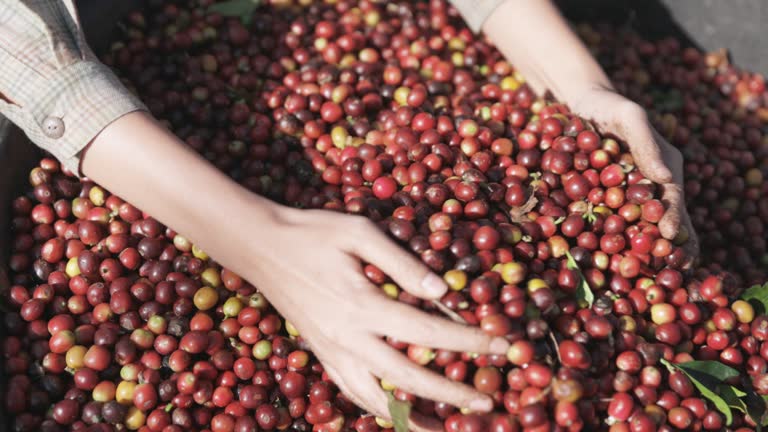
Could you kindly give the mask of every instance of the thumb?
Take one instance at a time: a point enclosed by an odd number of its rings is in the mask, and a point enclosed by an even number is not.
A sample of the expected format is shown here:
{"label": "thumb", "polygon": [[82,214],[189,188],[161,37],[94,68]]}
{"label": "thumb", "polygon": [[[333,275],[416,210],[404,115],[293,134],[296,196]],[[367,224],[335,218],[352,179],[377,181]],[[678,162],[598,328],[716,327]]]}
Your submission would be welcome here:
{"label": "thumb", "polygon": [[610,130],[618,133],[620,137],[625,139],[637,166],[644,176],[655,183],[665,184],[673,180],[673,174],[664,162],[662,147],[666,143],[662,136],[655,131],[648,118],[646,111],[640,106],[633,102],[625,101],[618,105],[613,115]]}
{"label": "thumb", "polygon": [[358,238],[353,247],[353,252],[360,258],[375,265],[391,277],[402,289],[415,296],[425,299],[439,299],[447,292],[448,288],[445,282],[418,259],[404,250],[371,224],[366,224],[363,230],[362,237]]}
{"label": "thumb", "polygon": [[666,143],[663,138],[656,132],[646,119],[642,119],[642,121],[633,122],[629,125],[630,131],[627,141],[634,159],[643,176],[656,183],[663,184],[670,183],[673,179],[673,175],[670,169],[664,161],[662,147]]}

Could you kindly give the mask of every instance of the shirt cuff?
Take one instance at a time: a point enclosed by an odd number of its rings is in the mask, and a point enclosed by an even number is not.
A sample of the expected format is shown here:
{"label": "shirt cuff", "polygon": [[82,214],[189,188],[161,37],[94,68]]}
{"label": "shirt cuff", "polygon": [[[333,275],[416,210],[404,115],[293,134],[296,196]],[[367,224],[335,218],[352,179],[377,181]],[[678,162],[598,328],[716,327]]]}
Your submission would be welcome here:
{"label": "shirt cuff", "polygon": [[506,0],[452,0],[451,2],[463,17],[468,27],[475,33],[479,33],[488,17],[494,12],[496,8]]}
{"label": "shirt cuff", "polygon": [[68,169],[76,175],[80,175],[80,160],[81,152],[106,126],[127,113],[147,109],[143,103],[125,87],[108,67],[96,61],[78,61],[57,71],[53,76],[46,78],[36,75],[30,78],[38,80],[34,86],[36,95],[19,112],[25,119],[17,123],[32,141],[52,154]]}

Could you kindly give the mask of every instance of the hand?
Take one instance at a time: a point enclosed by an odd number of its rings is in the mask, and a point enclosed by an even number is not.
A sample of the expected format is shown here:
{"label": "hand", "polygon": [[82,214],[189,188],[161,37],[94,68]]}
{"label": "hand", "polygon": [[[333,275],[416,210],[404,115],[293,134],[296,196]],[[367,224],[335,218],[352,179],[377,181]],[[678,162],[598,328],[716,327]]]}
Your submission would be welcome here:
{"label": "hand", "polygon": [[[386,393],[380,388],[379,377],[403,390],[421,397],[483,412],[492,409],[492,400],[465,384],[454,382],[414,363],[382,340],[383,336],[423,346],[462,352],[505,354],[509,345],[505,339],[488,336],[480,330],[431,315],[386,297],[379,288],[370,283],[361,271],[361,260],[376,265],[395,280],[401,288],[413,295],[425,299],[440,299],[447,290],[445,283],[420,262],[391,241],[368,219],[325,211],[278,208],[275,225],[261,230],[257,241],[268,247],[268,254],[261,254],[251,273],[244,276],[262,290],[277,309],[299,330],[334,381],[351,400],[377,416],[389,419]],[[413,415],[411,425],[414,431],[442,430],[442,422]]]}
{"label": "hand", "polygon": [[643,175],[652,181],[661,185],[662,200],[668,209],[658,225],[662,236],[671,240],[679,236],[687,240],[684,247],[690,258],[695,259],[699,252],[698,240],[685,206],[683,186],[683,159],[681,153],[664,139],[651,125],[645,111],[642,107],[620,95],[611,89],[597,87],[582,93],[571,106],[573,112],[594,122],[603,133],[611,133],[627,143],[637,166]]}
{"label": "hand", "polygon": [[[661,185],[663,201],[668,209],[659,224],[660,233],[667,239],[674,239],[682,230],[681,238],[687,237],[685,248],[691,258],[698,256],[698,242],[685,207],[682,184],[683,175],[681,154],[661,137],[652,127],[643,108],[621,96],[612,89],[608,77],[559,12],[552,1],[520,2],[508,1],[498,6],[483,25],[483,30],[505,56],[526,78],[530,86],[540,95],[549,90],[558,99],[568,104],[575,113],[595,122],[602,131],[612,133],[629,144],[631,152],[640,170],[645,177]],[[530,34],[536,34],[537,38],[529,38]]]}

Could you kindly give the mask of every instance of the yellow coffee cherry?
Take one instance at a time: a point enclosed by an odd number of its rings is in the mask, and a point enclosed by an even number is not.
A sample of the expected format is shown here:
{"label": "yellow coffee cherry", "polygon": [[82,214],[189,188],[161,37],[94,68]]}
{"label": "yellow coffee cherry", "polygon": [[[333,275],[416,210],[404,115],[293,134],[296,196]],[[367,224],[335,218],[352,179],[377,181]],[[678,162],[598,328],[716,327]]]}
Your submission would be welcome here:
{"label": "yellow coffee cherry", "polygon": [[391,298],[396,299],[398,298],[399,293],[399,289],[397,285],[393,283],[385,283],[381,285],[381,288],[385,294],[386,295]]}
{"label": "yellow coffee cherry", "polygon": [[407,105],[407,99],[410,93],[410,89],[407,87],[403,87],[401,86],[396,89],[393,96],[395,101],[400,105],[403,106]]}
{"label": "yellow coffee cherry", "polygon": [[467,276],[465,272],[457,269],[452,269],[454,270],[450,270],[444,274],[444,279],[447,284],[452,290],[459,291],[466,287],[467,281]]}
{"label": "yellow coffee cherry", "polygon": [[242,302],[239,298],[235,297],[231,297],[226,300],[222,307],[223,314],[228,317],[236,317],[244,307]]}
{"label": "yellow coffee cherry", "polygon": [[396,386],[383,379],[380,380],[380,385],[383,390],[388,391],[392,391],[396,389]]}
{"label": "yellow coffee cherry", "polygon": [[135,406],[131,406],[128,410],[127,414],[125,418],[125,426],[130,430],[137,430],[144,426],[146,418],[145,414]]}
{"label": "yellow coffee cherry", "polygon": [[740,323],[748,324],[752,322],[755,316],[755,311],[753,307],[749,302],[742,300],[737,300],[732,304],[731,308]]}
{"label": "yellow coffee cherry", "polygon": [[506,76],[508,77],[503,78],[500,84],[501,89],[504,90],[513,90],[511,91],[517,90],[518,87],[519,89],[520,84],[515,78],[511,76]]}
{"label": "yellow coffee cherry", "polygon": [[201,249],[196,245],[192,244],[192,252],[193,256],[204,261],[209,259],[209,256]]}
{"label": "yellow coffee cherry", "polygon": [[542,279],[538,278],[534,278],[530,280],[529,280],[527,285],[527,289],[529,294],[539,289],[544,288],[548,288],[548,286],[547,282]]}
{"label": "yellow coffee cherry", "polygon": [[214,288],[207,286],[203,286],[194,294],[193,301],[194,305],[200,310],[208,310],[216,306],[218,302],[219,297],[217,292]]}
{"label": "yellow coffee cherry", "polygon": [[524,280],[526,275],[526,267],[520,263],[512,261],[502,264],[499,272],[504,282],[508,284],[518,284]]}
{"label": "yellow coffee cherry", "polygon": [[137,384],[133,382],[129,381],[121,381],[118,385],[116,391],[115,397],[117,402],[121,404],[127,405],[131,405],[133,402],[133,396],[135,388]]}
{"label": "yellow coffee cherry", "polygon": [[78,260],[76,256],[69,259],[66,265],[65,269],[65,273],[71,278],[80,275],[81,271],[79,267]]}
{"label": "yellow coffee cherry", "polygon": [[75,370],[79,369],[84,367],[84,357],[87,351],[87,347],[79,345],[75,345],[66,352],[65,359],[68,368]]}
{"label": "yellow coffee cherry", "polygon": [[108,402],[115,399],[116,393],[116,387],[114,383],[110,381],[102,381],[96,385],[92,392],[92,397],[94,401],[101,402]]}
{"label": "yellow coffee cherry", "polygon": [[105,201],[105,191],[101,187],[97,186],[93,186],[89,192],[89,198],[94,205],[99,207],[104,205]]}
{"label": "yellow coffee cherry", "polygon": [[298,337],[300,334],[297,328],[289,321],[285,321],[285,325],[287,333],[290,335],[294,337]]}
{"label": "yellow coffee cherry", "polygon": [[214,287],[220,287],[221,283],[220,271],[212,267],[207,267],[201,274],[201,278],[204,283],[209,286]]}
{"label": "yellow coffee cherry", "polygon": [[331,139],[335,147],[342,149],[346,147],[347,141],[349,137],[349,133],[344,127],[340,126],[335,126],[331,131]]}

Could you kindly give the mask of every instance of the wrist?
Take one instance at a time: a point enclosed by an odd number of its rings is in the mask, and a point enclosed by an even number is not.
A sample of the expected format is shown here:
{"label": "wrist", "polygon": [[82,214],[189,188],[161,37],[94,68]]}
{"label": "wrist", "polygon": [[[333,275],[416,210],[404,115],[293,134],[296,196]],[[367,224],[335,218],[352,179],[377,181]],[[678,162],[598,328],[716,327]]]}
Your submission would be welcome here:
{"label": "wrist", "polygon": [[255,194],[234,184],[235,189],[214,199],[215,205],[210,208],[201,209],[201,218],[208,220],[208,224],[199,224],[191,229],[190,238],[218,262],[239,274],[247,277],[266,266],[273,255],[275,245],[280,242],[280,233],[284,231],[287,208]]}
{"label": "wrist", "polygon": [[583,106],[589,103],[589,98],[596,92],[615,92],[615,89],[609,81],[598,78],[571,82],[567,83],[561,91],[561,94],[556,95],[560,101],[570,106],[575,113]]}
{"label": "wrist", "polygon": [[548,90],[555,99],[572,107],[585,103],[591,93],[597,92],[608,91],[615,92],[615,89],[610,81],[604,73],[599,67],[595,68],[591,63],[592,59],[590,57],[589,61],[577,61],[571,62],[569,68],[551,68],[541,72],[540,82],[544,83],[545,88],[541,90],[543,92]]}

